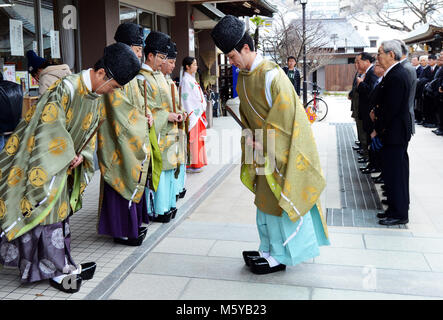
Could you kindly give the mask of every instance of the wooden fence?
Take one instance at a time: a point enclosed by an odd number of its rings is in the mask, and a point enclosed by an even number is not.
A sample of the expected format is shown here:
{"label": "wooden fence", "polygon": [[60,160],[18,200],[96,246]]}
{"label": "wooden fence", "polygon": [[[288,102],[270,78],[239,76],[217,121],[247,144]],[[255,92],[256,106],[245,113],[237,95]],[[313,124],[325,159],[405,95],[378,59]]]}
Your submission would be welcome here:
{"label": "wooden fence", "polygon": [[339,65],[325,65],[325,89],[328,91],[350,91],[352,87],[353,80],[355,75],[356,69],[354,64],[343,64]]}

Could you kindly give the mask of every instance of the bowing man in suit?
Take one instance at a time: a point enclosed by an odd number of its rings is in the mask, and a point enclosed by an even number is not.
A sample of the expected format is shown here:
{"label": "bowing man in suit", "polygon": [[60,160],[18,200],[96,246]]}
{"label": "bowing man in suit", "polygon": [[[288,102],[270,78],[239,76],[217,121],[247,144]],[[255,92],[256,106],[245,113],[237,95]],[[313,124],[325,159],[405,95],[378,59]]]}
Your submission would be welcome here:
{"label": "bowing man in suit", "polygon": [[409,160],[407,152],[408,143],[411,137],[411,120],[409,112],[409,95],[411,88],[407,71],[400,63],[402,55],[401,47],[397,40],[383,41],[378,51],[377,58],[380,65],[386,70],[379,89],[378,102],[379,110],[375,124],[375,129],[371,135],[372,141],[371,146],[375,149],[381,149],[383,172],[388,204],[388,209],[383,213],[377,216],[383,219],[378,222],[383,225],[408,224],[409,196]]}

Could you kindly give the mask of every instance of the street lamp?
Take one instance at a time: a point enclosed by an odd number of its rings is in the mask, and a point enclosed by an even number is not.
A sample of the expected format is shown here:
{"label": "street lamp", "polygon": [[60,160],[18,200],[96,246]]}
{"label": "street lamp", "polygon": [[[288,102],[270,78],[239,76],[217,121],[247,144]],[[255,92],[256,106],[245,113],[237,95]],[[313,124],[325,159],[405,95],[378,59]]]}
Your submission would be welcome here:
{"label": "street lamp", "polygon": [[[306,108],[307,100],[307,94],[306,67],[306,21],[305,8],[308,1],[306,0],[298,0],[300,3],[302,6],[303,18],[302,22],[303,28],[303,103]],[[293,0],[296,4],[297,0]]]}

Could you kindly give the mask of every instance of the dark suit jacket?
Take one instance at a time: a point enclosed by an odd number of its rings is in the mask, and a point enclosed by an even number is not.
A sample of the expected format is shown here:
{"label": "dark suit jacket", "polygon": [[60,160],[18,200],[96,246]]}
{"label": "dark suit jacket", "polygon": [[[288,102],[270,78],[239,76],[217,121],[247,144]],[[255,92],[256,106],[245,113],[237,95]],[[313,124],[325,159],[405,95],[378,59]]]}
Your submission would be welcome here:
{"label": "dark suit jacket", "polygon": [[[295,74],[295,78],[294,79],[290,79],[293,85],[298,96],[300,96],[300,87],[301,79],[299,70],[296,68],[294,68]],[[284,72],[288,75],[289,68],[287,66],[283,68]]]}
{"label": "dark suit jacket", "polygon": [[420,65],[416,70],[416,74],[417,78],[420,78],[424,68]]}
{"label": "dark suit jacket", "polygon": [[424,86],[429,82],[433,80],[434,76],[438,69],[438,66],[436,66],[433,72],[431,66],[426,66],[428,67],[424,68],[418,80],[417,85],[416,94],[416,98],[419,99],[423,97]]}
{"label": "dark suit jacket", "polygon": [[375,129],[379,137],[384,145],[406,145],[410,139],[411,135],[411,119],[409,115],[409,94],[411,86],[408,80],[408,74],[401,64],[396,64],[383,79],[380,85],[378,96],[378,103],[379,109],[376,114],[377,119],[375,123]]}
{"label": "dark suit jacket", "polygon": [[359,94],[359,108],[358,113],[359,119],[364,121],[369,120],[369,114],[370,110],[369,105],[369,96],[374,87],[376,82],[378,78],[374,73],[374,66],[371,67],[366,74],[363,82],[360,83],[356,89]]}

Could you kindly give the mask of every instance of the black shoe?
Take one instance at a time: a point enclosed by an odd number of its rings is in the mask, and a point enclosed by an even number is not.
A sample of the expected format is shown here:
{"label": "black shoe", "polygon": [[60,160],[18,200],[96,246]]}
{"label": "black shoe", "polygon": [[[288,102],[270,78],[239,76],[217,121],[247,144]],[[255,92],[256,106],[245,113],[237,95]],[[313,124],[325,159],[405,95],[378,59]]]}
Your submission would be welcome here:
{"label": "black shoe", "polygon": [[366,163],[370,160],[368,158],[364,157],[359,157],[357,161],[359,162],[357,163]]}
{"label": "black shoe", "polygon": [[382,196],[387,197],[387,195],[386,191],[382,191]]}
{"label": "black shoe", "polygon": [[250,261],[250,265],[251,271],[252,272],[256,274],[267,274],[279,271],[282,271],[286,269],[286,265],[282,264],[276,265],[278,266],[270,267],[270,266],[268,262],[265,258],[260,257],[254,259]]}
{"label": "black shoe", "polygon": [[425,123],[422,125],[426,128],[436,128],[438,127],[434,124],[430,123]]}
{"label": "black shoe", "polygon": [[81,276],[83,280],[89,280],[93,278],[96,269],[96,265],[97,266],[95,262],[88,262],[86,263],[80,264],[81,268],[81,271],[80,276]]}
{"label": "black shoe", "polygon": [[382,198],[381,203],[385,205],[389,205],[388,200],[387,199],[383,199]]}
{"label": "black shoe", "polygon": [[250,264],[251,259],[255,258],[260,257],[260,253],[257,251],[243,251],[242,254],[243,254],[243,258],[245,263],[249,268]]}
{"label": "black shoe", "polygon": [[382,184],[381,187],[382,190],[385,191],[386,191],[386,188],[384,184]]}
{"label": "black shoe", "polygon": [[171,218],[172,218],[172,214],[171,210],[162,215],[158,215],[154,217],[153,216],[153,221],[156,222],[166,223],[170,222]]}
{"label": "black shoe", "polygon": [[382,175],[378,176],[374,178],[373,177],[373,182],[376,184],[384,184],[384,180],[382,176],[380,176]]}
{"label": "black shoe", "polygon": [[367,165],[363,167],[359,167],[359,170],[364,171],[362,170],[367,170],[371,168],[372,168],[372,167],[371,163],[368,163]]}
{"label": "black shoe", "polygon": [[79,291],[81,286],[82,281],[82,277],[78,274],[71,274],[73,275],[68,275],[64,277],[61,283],[59,283],[53,280],[54,279],[49,279],[49,282],[51,286],[63,292],[68,293],[75,293]]}
{"label": "black shoe", "polygon": [[359,146],[352,146],[352,149],[356,151],[362,150],[361,149],[361,147]]}
{"label": "black shoe", "polygon": [[171,211],[171,219],[174,219],[176,215],[177,211],[177,208],[172,208]]}
{"label": "black shoe", "polygon": [[408,219],[401,219],[391,218],[387,218],[383,220],[381,220],[380,219],[379,224],[389,226],[403,224],[407,224],[409,222]]}
{"label": "black shoe", "polygon": [[131,246],[140,246],[145,238],[146,236],[146,232],[142,233],[139,233],[139,236],[136,238],[123,239],[119,238],[114,238],[114,242],[120,244]]}
{"label": "black shoe", "polygon": [[360,144],[362,143],[358,140],[357,139],[354,143],[358,146],[362,145]]}
{"label": "black shoe", "polygon": [[388,217],[388,214],[385,212],[381,212],[377,214],[377,218],[382,219],[384,219]]}
{"label": "black shoe", "polygon": [[420,120],[421,121],[415,120],[415,122],[417,125],[421,125],[424,123],[422,122],[424,121]]}
{"label": "black shoe", "polygon": [[362,149],[361,149],[357,151],[358,154],[362,156],[366,156],[365,151]]}
{"label": "black shoe", "polygon": [[184,197],[186,193],[187,189],[183,189],[179,194],[179,198],[184,198]]}
{"label": "black shoe", "polygon": [[440,136],[443,135],[443,130],[439,129],[435,129],[437,130],[433,130],[433,133]]}
{"label": "black shoe", "polygon": [[138,231],[139,236],[143,234],[147,235],[146,234],[148,230],[148,227],[140,227],[139,226]]}
{"label": "black shoe", "polygon": [[176,203],[178,201],[179,197],[178,193],[176,196]]}
{"label": "black shoe", "polygon": [[369,174],[381,172],[381,170],[374,168],[368,168],[370,169],[362,170],[361,170],[363,174]]}

